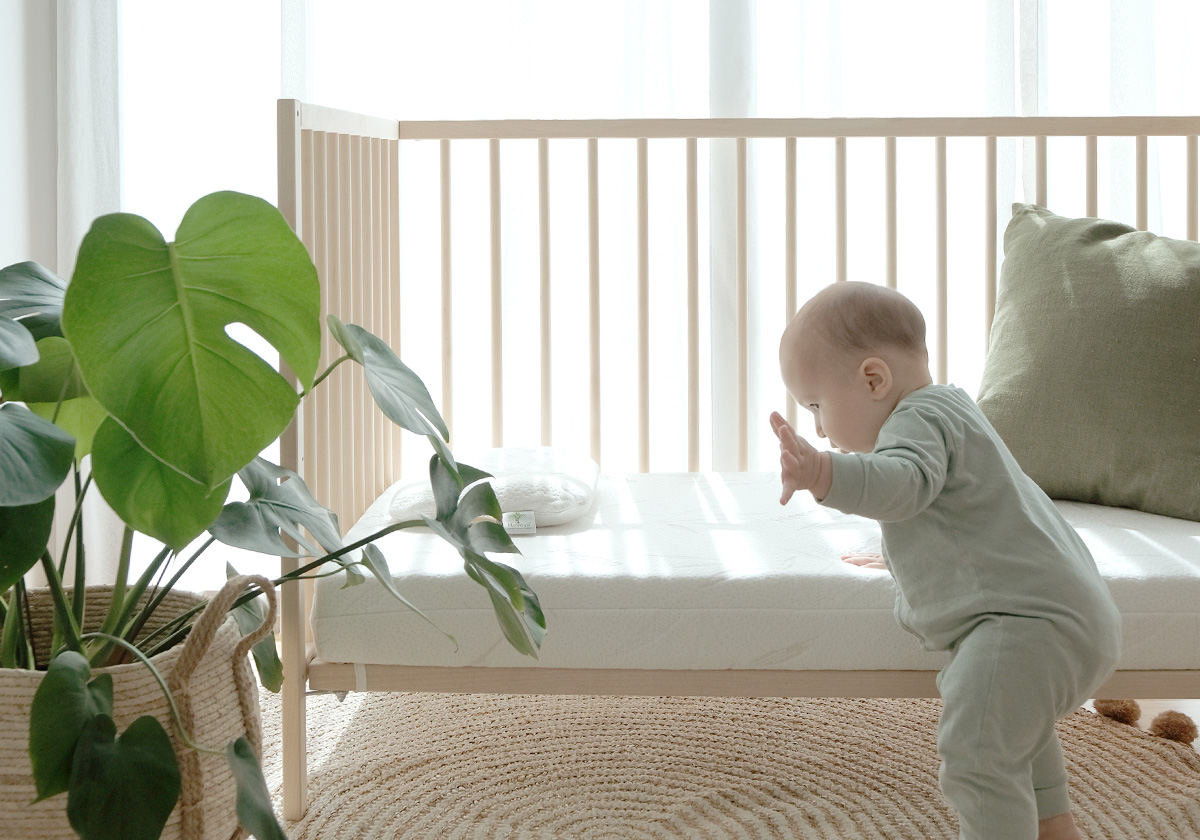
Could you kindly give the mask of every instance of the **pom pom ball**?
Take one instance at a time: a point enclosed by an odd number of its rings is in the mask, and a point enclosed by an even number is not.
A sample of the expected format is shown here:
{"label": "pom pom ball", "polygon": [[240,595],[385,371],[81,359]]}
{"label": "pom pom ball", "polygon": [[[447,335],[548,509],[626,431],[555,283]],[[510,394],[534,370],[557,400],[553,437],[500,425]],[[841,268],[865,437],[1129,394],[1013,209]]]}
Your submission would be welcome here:
{"label": "pom pom ball", "polygon": [[1177,711],[1166,711],[1156,716],[1151,723],[1148,731],[1154,735],[1187,744],[1191,744],[1200,734],[1194,721],[1187,715]]}
{"label": "pom pom ball", "polygon": [[1140,707],[1135,700],[1123,700],[1097,699],[1092,703],[1095,709],[1099,714],[1125,724],[1136,725],[1141,715]]}

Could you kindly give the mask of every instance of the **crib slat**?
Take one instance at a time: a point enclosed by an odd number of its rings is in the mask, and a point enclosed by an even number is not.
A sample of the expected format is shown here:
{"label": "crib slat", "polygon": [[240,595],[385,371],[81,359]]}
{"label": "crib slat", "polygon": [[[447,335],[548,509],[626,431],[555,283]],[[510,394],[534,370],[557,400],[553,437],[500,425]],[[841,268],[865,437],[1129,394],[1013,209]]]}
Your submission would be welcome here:
{"label": "crib slat", "polygon": [[885,142],[885,238],[886,260],[886,286],[896,290],[898,281],[897,193],[897,143],[895,137],[886,137]]}
{"label": "crib slat", "polygon": [[1048,202],[1047,177],[1047,137],[1043,135],[1035,138],[1036,204],[1046,208]]}
{"label": "crib slat", "polygon": [[546,447],[552,444],[551,375],[551,276],[550,249],[549,153],[549,141],[543,138],[538,140],[539,245],[540,263],[540,362],[541,386],[540,392],[541,414],[541,444]]}
{"label": "crib slat", "polygon": [[835,142],[835,218],[836,222],[835,241],[835,277],[837,281],[844,281],[848,279],[847,266],[847,243],[848,239],[847,222],[846,137],[836,137]]}
{"label": "crib slat", "polygon": [[985,141],[985,244],[984,275],[985,279],[984,346],[985,354],[990,344],[990,332],[995,313],[997,288],[998,258],[998,221],[997,194],[998,190],[997,137],[988,137]]}
{"label": "crib slat", "polygon": [[639,472],[649,472],[649,245],[648,168],[648,141],[641,137],[637,142],[637,216],[638,238],[637,248],[638,286],[637,330],[638,336],[638,452]]}
{"label": "crib slat", "polygon": [[589,248],[589,361],[590,405],[590,450],[592,459],[601,465],[601,408],[600,367],[600,276],[598,142],[594,137],[588,140],[588,226]]}
{"label": "crib slat", "polygon": [[[369,184],[370,188],[371,246],[371,278],[370,283],[371,297],[367,314],[373,334],[383,337],[383,235],[381,197],[381,140],[372,137],[369,142],[370,154]],[[374,472],[374,480],[370,497],[372,501],[386,489],[386,419],[376,407],[368,389],[368,399],[373,441],[370,459]]]}
{"label": "crib slat", "polygon": [[699,470],[699,267],[698,204],[698,151],[696,138],[687,138],[686,143],[687,238],[688,352],[688,470],[694,472]]}
{"label": "crib slat", "polygon": [[947,142],[945,137],[937,137],[935,143],[936,164],[937,222],[936,253],[936,321],[937,326],[936,375],[938,383],[948,383],[948,339],[947,316],[948,278],[948,216],[947,193]]}
{"label": "crib slat", "polygon": [[[388,180],[389,234],[389,286],[393,291],[388,310],[391,329],[390,345],[399,356],[402,350],[401,320],[402,298],[401,294],[400,251],[399,144],[399,140],[388,140],[388,163],[391,174]],[[399,480],[402,468],[402,430],[397,424],[389,424],[392,438],[392,480]]]}
{"label": "crib slat", "polygon": [[[339,223],[337,211],[337,136],[321,132],[315,137],[320,151],[315,179],[317,186],[317,197],[323,209],[318,215],[318,226],[321,248],[317,263],[322,281],[322,329],[325,330],[325,316],[336,309],[338,298],[336,282]],[[330,432],[321,436],[320,463],[314,466],[318,477],[316,484],[330,501],[331,508],[340,502],[340,482],[332,468],[336,456],[340,454],[340,410],[336,398],[340,384],[340,377],[336,372],[321,387],[325,390],[321,398],[322,418]],[[341,351],[335,343],[327,339],[323,343],[323,363],[327,367]]]}
{"label": "crib slat", "polygon": [[[302,219],[302,238],[319,275],[323,279],[320,257],[324,251],[324,243],[319,240],[323,230],[323,203],[318,203],[317,191],[319,180],[323,180],[323,166],[318,167],[318,155],[323,153],[323,146],[311,131],[301,131],[302,182],[299,211]],[[321,476],[327,472],[316,454],[319,447],[326,443],[324,436],[316,434],[319,428],[327,428],[321,416],[321,401],[314,399],[302,401],[303,421],[299,428],[300,443],[299,452],[293,456],[296,471],[302,474],[315,467]],[[322,281],[320,291],[320,307],[323,315],[326,307],[326,288]],[[323,347],[319,362],[319,371],[326,365],[327,350]],[[314,481],[310,486],[315,493],[326,489]],[[288,465],[281,452],[281,463]],[[317,498],[328,498],[325,493]]]}
{"label": "crib slat", "polygon": [[[785,145],[785,306],[785,324],[791,320],[798,308],[797,267],[797,177],[796,138],[785,138]],[[794,427],[797,420],[797,405],[785,388],[784,398],[787,421]]]}
{"label": "crib slat", "polygon": [[492,408],[492,446],[497,447],[503,446],[503,342],[502,319],[501,202],[500,141],[492,138],[489,142],[491,270]]}
{"label": "crib slat", "polygon": [[[352,244],[354,240],[352,220],[351,169],[350,150],[351,138],[345,135],[338,135],[337,159],[338,223],[338,275],[336,313],[343,320],[350,318],[353,274]],[[336,371],[340,374],[338,391],[340,424],[339,447],[339,463],[357,464],[355,443],[353,383],[350,367],[344,364]],[[356,469],[343,471],[339,502],[353,519],[355,509],[354,488],[359,476]]]}
{"label": "crib slat", "polygon": [[440,187],[441,315],[441,348],[442,360],[441,381],[442,401],[441,412],[453,442],[453,411],[454,407],[453,394],[453,297],[451,177],[452,171],[451,145],[449,140],[441,140],[439,153]]}
{"label": "crib slat", "polygon": [[[350,255],[350,273],[349,306],[345,319],[361,325],[364,312],[363,300],[365,280],[364,262],[363,175],[363,138],[355,136],[349,139],[349,206],[351,222]],[[352,424],[355,462],[359,475],[355,483],[353,497],[353,519],[357,518],[366,507],[372,471],[367,453],[369,438],[364,416],[365,386],[361,372],[352,367]]]}
{"label": "crib slat", "polygon": [[[372,147],[370,138],[364,137],[359,142],[359,166],[356,177],[359,194],[359,232],[358,239],[360,251],[359,277],[356,284],[359,290],[356,306],[356,322],[372,332],[374,327],[371,309],[374,297],[373,198],[372,163],[371,159]],[[356,371],[359,384],[359,422],[362,433],[362,445],[360,456],[364,461],[363,489],[364,495],[359,515],[384,488],[378,486],[377,475],[375,413],[374,402],[361,371]]]}
{"label": "crib slat", "polygon": [[1136,225],[1139,230],[1148,230],[1148,138],[1144,135],[1138,135],[1135,142],[1136,154]]}
{"label": "crib slat", "polygon": [[1086,139],[1085,148],[1086,186],[1086,205],[1085,212],[1088,217],[1098,217],[1098,137],[1090,134]]}
{"label": "crib slat", "polygon": [[[396,286],[396,277],[392,270],[392,254],[395,249],[394,232],[398,227],[392,214],[391,201],[396,175],[391,162],[392,141],[381,140],[379,154],[380,166],[379,197],[381,247],[380,251],[381,297],[379,317],[381,321],[381,338],[399,354],[398,325],[388,314],[392,311],[393,299],[398,293]],[[395,424],[385,420],[383,424],[384,448],[381,461],[385,483],[389,485],[401,478],[394,465],[399,451],[395,435]]]}
{"label": "crib slat", "polygon": [[736,139],[736,212],[737,332],[738,382],[738,455],[739,471],[748,469],[749,374],[748,345],[748,247],[747,220],[747,142],[745,137]]}
{"label": "crib slat", "polygon": [[1198,135],[1191,135],[1186,138],[1187,154],[1187,237],[1192,240],[1200,240],[1200,172],[1200,154],[1198,154]]}

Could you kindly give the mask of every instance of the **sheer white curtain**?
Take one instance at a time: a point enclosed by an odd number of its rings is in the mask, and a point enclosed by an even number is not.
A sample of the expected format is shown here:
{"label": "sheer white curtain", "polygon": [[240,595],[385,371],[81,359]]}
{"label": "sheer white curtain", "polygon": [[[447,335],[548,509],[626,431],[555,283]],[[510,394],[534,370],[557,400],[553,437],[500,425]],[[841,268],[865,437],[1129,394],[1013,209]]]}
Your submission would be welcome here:
{"label": "sheer white curtain", "polygon": [[[1190,0],[930,0],[917,4],[880,0],[617,0],[590,3],[555,0],[280,0],[279,4],[216,0],[201,5],[120,0],[119,30],[60,31],[59,55],[109,73],[117,67],[122,133],[101,123],[79,150],[121,141],[122,208],[145,215],[170,237],[186,205],[209,191],[232,188],[275,199],[274,101],[280,94],[349,110],[400,118],[959,115],[1200,112],[1199,66],[1188,37],[1200,29],[1200,5]],[[703,336],[716,350],[702,387],[712,394],[734,393],[721,349],[732,344],[731,244],[720,209],[732,188],[727,152],[719,146],[702,162],[702,200],[713,213],[712,233],[705,233]],[[752,373],[752,410],[762,416],[783,401],[774,359],[772,319],[778,320],[782,268],[766,258],[751,267],[751,301],[764,340]],[[682,325],[666,312],[655,351],[652,469],[663,459],[679,462],[681,413],[665,408],[683,392],[671,354]],[[586,179],[555,177],[553,271],[565,289],[585,279],[582,201]],[[631,212],[607,220],[602,235],[606,318],[620,318],[635,274]],[[752,152],[751,223],[765,254],[781,234],[780,155],[765,144]],[[440,363],[434,342],[420,338],[437,295],[432,282],[428,297],[409,306],[402,353],[436,392]],[[803,207],[805,290],[812,291],[833,276],[825,206]],[[505,149],[506,236],[519,238],[521,218],[537,201],[512,186],[536,183],[532,152]],[[1101,214],[1129,217],[1131,153],[1117,144],[1102,150]],[[468,437],[486,409],[486,364],[456,377],[456,434]],[[851,144],[850,206],[855,214],[882,213],[871,203],[881,155]],[[713,442],[704,467],[733,467],[730,400],[717,399],[701,438]],[[466,194],[487,153],[455,146],[455,224],[480,224]],[[1152,189],[1151,227],[1183,236],[1182,184],[1162,182]],[[1002,203],[1027,197],[1027,152],[1015,146],[1001,149]],[[505,250],[505,282],[513,285],[512,306],[521,306],[528,278],[537,278],[536,255],[515,244]],[[923,279],[929,257],[902,251],[901,288],[933,310]],[[586,407],[586,385],[569,347],[555,363],[555,386]],[[1050,185],[1051,208],[1066,215],[1083,213],[1083,187],[1066,176]],[[668,151],[652,150],[651,196],[679,194]],[[924,151],[900,149],[914,169],[901,177],[902,200],[921,208]],[[620,382],[605,381],[605,426],[618,426],[633,399]],[[853,244],[848,267],[853,280],[882,277],[881,255]],[[510,397],[506,431],[537,427],[532,395],[528,407]],[[603,151],[602,177],[630,172],[633,148]],[[774,458],[764,423],[752,443],[751,467],[769,468]],[[683,260],[652,254],[654,282],[676,282]],[[812,151],[800,176],[818,184],[829,177],[822,151]],[[567,440],[586,425],[583,407],[577,416],[555,416],[555,435]],[[952,362],[951,379],[971,389],[979,359]],[[436,178],[436,167],[416,153],[405,163],[408,178]],[[61,96],[89,95],[86,75],[60,78]],[[536,360],[536,348],[511,335],[505,358]],[[951,306],[979,310],[971,281],[952,294]],[[605,206],[631,206],[615,178],[605,181]],[[115,65],[79,47],[104,38],[120,59]],[[555,170],[569,171],[584,152],[568,146],[551,160]],[[680,235],[675,221],[654,219],[656,244]],[[456,277],[476,271],[478,254],[455,254]],[[570,298],[556,288],[556,316],[571,324]],[[1152,146],[1152,158],[1183,153],[1166,142]],[[1079,154],[1066,142],[1050,144],[1050,156]],[[604,349],[618,363],[629,348],[617,341]],[[106,4],[59,3],[74,10]],[[615,460],[606,470],[635,467]],[[457,312],[477,304],[456,300]]]}
{"label": "sheer white curtain", "polygon": [[[58,0],[55,11],[56,63],[57,190],[57,258],[56,273],[68,279],[73,271],[79,244],[95,216],[121,210],[119,0],[97,0],[88,4]],[[85,504],[85,551],[92,569],[104,571],[115,569],[124,527],[97,493],[91,493]],[[56,552],[60,550],[76,504],[73,483],[68,481],[57,495],[55,520],[51,540]],[[68,580],[74,575],[74,547],[68,552]],[[39,567],[29,577],[34,586],[45,583]]]}

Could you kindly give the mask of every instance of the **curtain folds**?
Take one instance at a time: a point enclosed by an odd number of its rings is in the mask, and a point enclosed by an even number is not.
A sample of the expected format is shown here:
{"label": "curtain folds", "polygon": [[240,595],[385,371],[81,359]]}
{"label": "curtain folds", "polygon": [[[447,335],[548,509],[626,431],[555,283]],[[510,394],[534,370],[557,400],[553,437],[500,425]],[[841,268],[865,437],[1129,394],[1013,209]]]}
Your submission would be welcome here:
{"label": "curtain folds", "polygon": [[[58,0],[56,7],[57,193],[57,274],[68,279],[73,272],[79,245],[96,215],[121,211],[120,0]],[[83,518],[89,577],[96,582],[110,579],[117,565],[124,526],[97,492],[90,492],[85,500]],[[52,543],[59,552],[76,503],[70,481],[58,493]],[[74,548],[69,552],[68,581],[74,573]],[[37,568],[30,574],[33,584],[45,582]]]}

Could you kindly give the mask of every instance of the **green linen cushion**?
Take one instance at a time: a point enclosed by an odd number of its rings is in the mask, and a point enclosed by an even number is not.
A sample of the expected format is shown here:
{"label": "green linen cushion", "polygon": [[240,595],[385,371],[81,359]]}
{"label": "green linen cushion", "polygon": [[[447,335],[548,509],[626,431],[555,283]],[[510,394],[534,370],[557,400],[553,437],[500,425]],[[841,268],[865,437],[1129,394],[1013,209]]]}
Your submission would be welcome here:
{"label": "green linen cushion", "polygon": [[1118,223],[1092,218],[1063,218],[1035,205],[1016,204],[1004,237],[1004,257],[989,350],[977,402],[1024,469],[1050,497],[1121,507],[1200,521],[1200,243],[1165,238]]}

